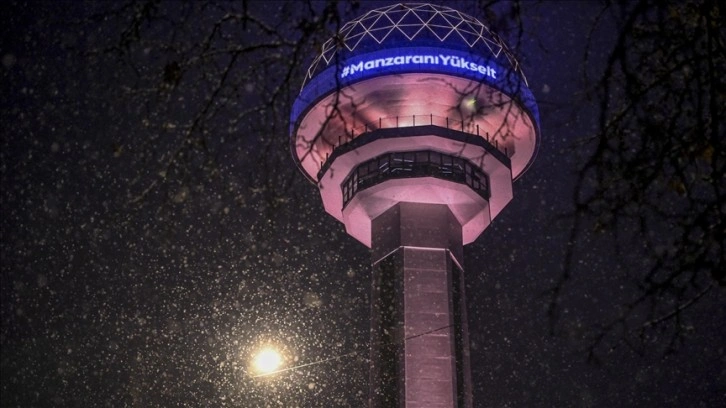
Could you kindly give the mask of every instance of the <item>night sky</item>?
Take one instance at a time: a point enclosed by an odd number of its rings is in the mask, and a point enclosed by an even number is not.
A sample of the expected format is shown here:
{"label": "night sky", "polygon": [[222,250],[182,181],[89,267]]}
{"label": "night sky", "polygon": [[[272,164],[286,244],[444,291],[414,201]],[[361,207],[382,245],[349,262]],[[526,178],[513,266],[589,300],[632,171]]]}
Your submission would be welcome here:
{"label": "night sky", "polygon": [[[296,169],[288,150],[288,110],[317,47],[343,23],[385,2],[363,2],[359,5],[292,2],[180,3],[11,2],[1,6],[0,152],[1,327],[0,407],[172,406],[279,407],[364,407],[368,397],[369,252],[324,211],[317,191]],[[722,286],[710,291],[679,315],[688,331],[673,352],[667,327],[649,331],[642,347],[628,347],[621,332],[603,330],[637,295],[638,249],[624,258],[614,252],[615,235],[584,227],[570,243],[575,173],[588,148],[580,142],[595,132],[600,108],[589,97],[590,86],[582,72],[600,74],[618,34],[616,21],[599,2],[523,2],[521,28],[506,16],[514,3],[496,3],[487,14],[472,2],[444,3],[486,20],[511,42],[540,106],[543,139],[536,162],[514,185],[514,200],[464,253],[475,407],[719,407],[726,398],[726,295]],[[302,366],[264,379],[249,376],[249,359],[262,344],[282,349],[288,367]],[[563,274],[568,245],[575,247],[571,271],[557,304],[557,320],[551,318],[548,292]],[[590,345],[604,331],[594,359],[588,359]]]}

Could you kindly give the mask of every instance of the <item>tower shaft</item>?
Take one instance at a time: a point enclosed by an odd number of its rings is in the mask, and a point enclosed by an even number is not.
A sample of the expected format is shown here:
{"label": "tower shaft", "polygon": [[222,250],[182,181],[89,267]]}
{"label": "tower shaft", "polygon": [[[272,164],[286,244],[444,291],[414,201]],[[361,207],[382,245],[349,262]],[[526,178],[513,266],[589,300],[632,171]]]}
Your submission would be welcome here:
{"label": "tower shaft", "polygon": [[472,404],[468,338],[464,292],[463,273],[460,266],[463,252],[461,226],[446,205],[402,202],[372,220],[372,249],[373,271],[371,337],[371,374],[370,408],[404,407],[409,408],[471,408]]}

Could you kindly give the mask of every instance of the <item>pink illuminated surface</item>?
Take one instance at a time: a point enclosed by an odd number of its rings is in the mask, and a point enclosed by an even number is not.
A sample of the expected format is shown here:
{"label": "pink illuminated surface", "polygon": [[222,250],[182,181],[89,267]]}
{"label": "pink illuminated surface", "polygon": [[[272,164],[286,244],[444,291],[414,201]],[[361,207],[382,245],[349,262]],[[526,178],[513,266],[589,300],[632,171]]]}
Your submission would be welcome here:
{"label": "pink illuminated surface", "polygon": [[464,131],[474,134],[478,131],[482,137],[488,133],[492,144],[497,143],[502,150],[506,147],[512,162],[512,172],[515,179],[522,173],[533,158],[536,142],[536,133],[530,119],[517,104],[504,94],[484,84],[466,79],[440,74],[405,74],[369,79],[345,88],[321,101],[313,107],[303,119],[297,131],[296,153],[305,171],[315,180],[321,167],[336,146],[347,141],[363,132],[364,124],[371,124],[371,128],[377,128],[379,123],[384,127],[403,127],[419,125],[435,124],[441,126],[449,126],[454,129]]}

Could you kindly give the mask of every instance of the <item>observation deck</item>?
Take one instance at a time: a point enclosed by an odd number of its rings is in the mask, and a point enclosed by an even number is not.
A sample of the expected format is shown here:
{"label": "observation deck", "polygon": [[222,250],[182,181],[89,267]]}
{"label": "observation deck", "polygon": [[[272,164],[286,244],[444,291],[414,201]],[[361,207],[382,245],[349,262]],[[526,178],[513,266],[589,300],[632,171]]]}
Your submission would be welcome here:
{"label": "observation deck", "polygon": [[[502,40],[475,18],[446,7],[427,4],[399,4],[373,10],[344,25],[337,36],[326,42],[306,73],[305,80],[291,112],[291,149],[296,163],[309,180],[319,187],[326,211],[345,224],[347,232],[370,247],[370,221],[397,202],[416,202],[447,205],[462,227],[463,243],[472,242],[511,199],[511,182],[527,170],[535,156],[539,142],[539,112],[519,64]],[[417,158],[426,152],[427,160]]]}

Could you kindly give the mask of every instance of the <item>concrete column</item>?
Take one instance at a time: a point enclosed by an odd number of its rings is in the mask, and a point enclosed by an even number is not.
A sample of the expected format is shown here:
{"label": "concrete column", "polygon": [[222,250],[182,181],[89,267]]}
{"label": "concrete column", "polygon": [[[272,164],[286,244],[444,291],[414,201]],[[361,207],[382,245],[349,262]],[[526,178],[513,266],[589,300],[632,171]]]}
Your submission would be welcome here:
{"label": "concrete column", "polygon": [[446,205],[400,203],[372,221],[373,245],[373,275],[371,333],[371,408],[403,407],[408,408],[471,408],[471,389],[468,342],[462,272],[459,266],[462,252],[461,227]]}

